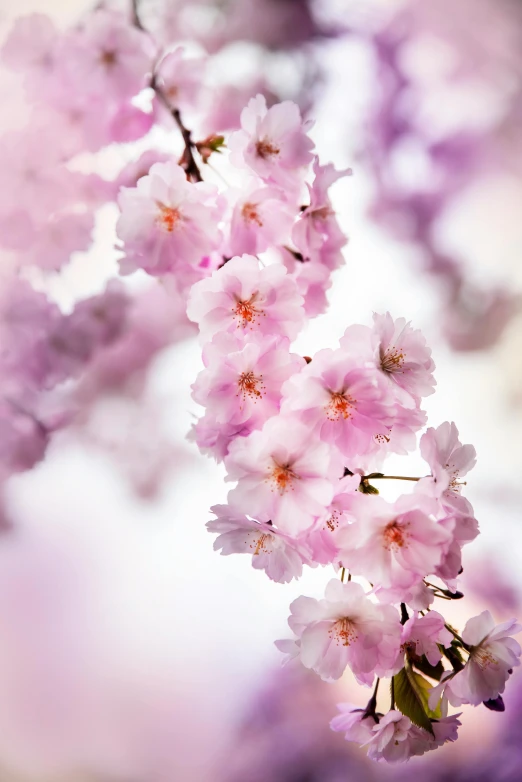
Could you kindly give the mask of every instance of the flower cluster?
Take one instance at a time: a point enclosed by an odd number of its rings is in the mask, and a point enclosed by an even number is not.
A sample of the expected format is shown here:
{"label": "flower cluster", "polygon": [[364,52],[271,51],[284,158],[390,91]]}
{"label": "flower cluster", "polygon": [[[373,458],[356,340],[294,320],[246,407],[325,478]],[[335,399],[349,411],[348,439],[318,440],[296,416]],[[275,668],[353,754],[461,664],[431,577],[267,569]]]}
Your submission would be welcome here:
{"label": "flower cluster", "polygon": [[[427,422],[422,400],[434,392],[434,362],[423,335],[403,318],[377,312],[368,325],[348,325],[335,347],[302,357],[291,346],[307,321],[325,310],[333,273],[344,261],[345,238],[332,205],[331,187],[352,172],[319,162],[306,118],[293,100],[269,105],[261,92],[249,100],[231,134],[225,121],[196,141],[180,111],[191,110],[205,91],[203,60],[164,45],[146,29],[135,1],[132,16],[98,8],[75,29],[60,35],[46,18],[37,14],[17,23],[3,50],[4,61],[22,72],[39,120],[24,137],[24,155],[20,154],[18,133],[0,141],[0,154],[11,200],[0,200],[1,239],[8,249],[18,252],[17,265],[59,270],[75,251],[89,248],[94,209],[107,200],[118,203],[117,233],[121,281],[63,314],[47,297],[20,280],[0,304],[0,324],[7,349],[0,354],[2,474],[31,468],[43,455],[50,432],[74,417],[74,404],[86,405],[101,387],[122,387],[158,350],[186,333],[185,314],[199,328],[203,365],[192,386],[193,400],[205,410],[190,433],[200,449],[223,463],[231,487],[226,504],[215,506],[208,527],[221,554],[249,553],[254,567],[281,584],[299,578],[305,567],[327,566],[340,576],[328,581],[323,599],[300,597],[291,604],[289,625],[294,637],[277,642],[278,648],[327,681],[339,679],[348,668],[360,684],[376,688],[364,709],[343,704],[331,727],[367,748],[370,758],[397,762],[456,740],[460,714],[448,715],[448,705],[472,704],[503,710],[502,693],[522,651],[512,635],[521,629],[513,620],[497,627],[488,611],[469,620],[461,634],[432,606],[436,599],[458,600],[463,547],[479,534],[471,503],[462,494],[463,478],[475,463],[474,447],[461,444],[455,423],[426,428],[419,441],[427,473],[419,477],[387,475],[382,469],[389,454],[409,455]],[[122,169],[111,183],[74,167],[81,152],[98,153],[110,144],[144,139],[153,126],[182,141],[182,155],[173,156],[154,146]],[[124,281],[133,273],[157,287],[148,299],[148,318],[143,323]],[[414,489],[391,503],[379,496],[378,482],[391,478],[413,482]],[[378,710],[377,692],[381,678],[391,678],[392,704],[386,715]],[[225,161],[226,175],[220,183],[207,182],[205,166],[219,154]],[[45,136],[54,125],[63,129],[69,123],[66,145]],[[163,316],[161,296],[172,302],[173,317]],[[64,388],[72,404],[53,409]],[[149,98],[149,110],[139,108],[137,99]]]}

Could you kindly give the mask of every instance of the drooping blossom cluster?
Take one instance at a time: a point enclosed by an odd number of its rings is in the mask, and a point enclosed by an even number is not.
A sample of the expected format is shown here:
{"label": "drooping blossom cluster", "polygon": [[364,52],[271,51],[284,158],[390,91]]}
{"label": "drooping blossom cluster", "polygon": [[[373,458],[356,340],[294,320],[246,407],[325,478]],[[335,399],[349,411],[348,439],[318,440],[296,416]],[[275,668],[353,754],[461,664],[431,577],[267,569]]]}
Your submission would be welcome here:
{"label": "drooping blossom cluster", "polygon": [[[294,637],[276,642],[281,650],[326,681],[337,680],[349,669],[359,683],[376,689],[364,709],[343,704],[331,727],[364,746],[373,760],[402,761],[456,739],[460,714],[448,715],[448,707],[467,703],[502,710],[502,693],[522,651],[511,635],[520,629],[514,621],[496,627],[488,611],[468,621],[461,635],[432,606],[436,599],[458,599],[463,547],[478,535],[478,525],[461,480],[476,462],[473,446],[461,444],[455,423],[426,428],[419,441],[427,475],[391,476],[382,472],[388,454],[409,455],[427,422],[422,400],[434,391],[434,362],[423,335],[403,318],[382,311],[366,325],[348,325],[337,344],[309,356],[299,355],[291,345],[309,319],[325,311],[334,272],[344,261],[345,238],[334,211],[330,187],[351,173],[319,160],[310,134],[311,126],[293,100],[270,104],[261,92],[248,101],[233,132],[225,121],[200,136],[187,126],[185,114],[204,92],[204,63],[150,34],[136,2],[127,15],[100,8],[63,36],[40,14],[18,22],[3,50],[4,61],[24,73],[26,89],[44,126],[31,126],[27,155],[17,154],[18,134],[3,139],[0,151],[15,204],[0,204],[4,243],[17,254],[17,266],[59,270],[72,252],[88,249],[95,206],[116,201],[120,212],[116,225],[119,271],[123,280],[64,312],[27,282],[18,280],[1,306],[7,349],[1,356],[2,471],[29,469],[43,457],[50,432],[82,417],[78,410],[104,388],[122,388],[165,346],[186,332],[185,316],[199,327],[203,365],[192,386],[193,400],[204,409],[190,435],[201,450],[223,463],[231,487],[226,504],[217,506],[208,527],[221,554],[246,553],[273,581],[285,583],[300,576],[305,566],[329,566],[340,576],[329,579],[322,599],[301,596],[290,605],[289,625]],[[98,153],[111,144],[144,139],[152,128],[182,141],[179,155],[153,146],[121,169],[113,181],[78,171],[80,153]],[[142,321],[124,280],[131,275],[155,286],[148,319]],[[391,503],[377,495],[379,482],[393,477],[414,483],[414,489]],[[70,128],[65,146],[51,141],[43,159],[38,158],[43,135],[53,125]],[[392,705],[387,714],[378,711],[377,691],[381,677],[391,679]],[[207,181],[207,164],[221,154],[227,174],[218,182]],[[162,295],[172,301],[172,320],[155,312]],[[213,115],[206,107],[201,126]],[[148,109],[139,108],[139,99],[149,100]]]}

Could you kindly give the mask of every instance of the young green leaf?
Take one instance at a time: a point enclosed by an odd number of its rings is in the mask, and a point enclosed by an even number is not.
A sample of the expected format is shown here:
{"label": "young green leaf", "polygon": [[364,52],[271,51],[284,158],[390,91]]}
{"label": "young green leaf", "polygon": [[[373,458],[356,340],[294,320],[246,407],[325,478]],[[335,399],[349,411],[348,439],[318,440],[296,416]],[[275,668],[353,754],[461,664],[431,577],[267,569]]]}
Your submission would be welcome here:
{"label": "young green leaf", "polygon": [[429,710],[428,701],[429,695],[432,688],[424,678],[413,670],[410,663],[406,660],[404,668],[393,677],[395,703],[397,708],[417,726],[424,729],[433,735],[433,730],[430,718],[436,719],[441,717],[440,706],[435,711]]}

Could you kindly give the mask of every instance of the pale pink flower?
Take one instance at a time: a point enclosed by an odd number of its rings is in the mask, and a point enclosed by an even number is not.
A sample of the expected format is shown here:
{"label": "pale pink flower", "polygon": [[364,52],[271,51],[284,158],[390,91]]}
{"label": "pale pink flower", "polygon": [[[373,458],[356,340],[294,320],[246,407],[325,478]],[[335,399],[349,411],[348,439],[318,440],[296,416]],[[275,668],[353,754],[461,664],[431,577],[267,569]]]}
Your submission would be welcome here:
{"label": "pale pink flower", "polygon": [[298,105],[288,101],[277,104],[268,109],[263,94],[251,99],[241,115],[241,130],[235,132],[231,135],[228,145],[231,151],[231,162],[238,167],[247,166],[268,184],[275,184],[292,191],[300,186],[306,166],[313,160],[312,150],[314,145],[306,133],[307,126],[303,123]]}
{"label": "pale pink flower", "polygon": [[[431,350],[426,346],[426,342],[420,331],[415,329],[403,318],[393,319],[389,313],[382,315],[374,313],[373,319],[374,323],[372,329],[362,326],[350,326],[340,341],[341,347],[364,356],[375,363],[375,365],[391,383],[409,394],[416,400],[433,393],[435,384],[433,373],[435,366],[431,356]],[[399,393],[398,400],[403,400],[404,396]]]}
{"label": "pale pink flower", "polygon": [[476,706],[485,701],[496,699],[503,691],[513,668],[520,665],[521,646],[511,636],[522,631],[522,626],[513,619],[496,626],[490,612],[486,610],[479,615],[468,620],[462,633],[462,639],[469,648],[469,657],[463,669],[455,674],[449,673],[433,691],[430,703],[435,702],[443,693],[452,705],[457,706],[466,703]]}
{"label": "pale pink flower", "polygon": [[66,49],[63,59],[67,77],[72,85],[81,85],[82,93],[90,96],[103,95],[120,101],[133,97],[147,85],[147,79],[151,71],[155,48],[149,35],[129,24],[124,15],[110,10],[99,8],[87,16],[82,26],[71,33],[65,43]]}
{"label": "pale pink flower", "polygon": [[333,497],[334,483],[342,473],[342,466],[334,460],[326,444],[311,439],[309,430],[298,420],[278,416],[267,421],[262,430],[253,432],[247,437],[237,438],[230,446],[225,462],[228,473],[226,481],[238,481],[238,485],[229,493],[229,501],[245,513],[265,521],[271,520],[277,527],[289,534],[295,534],[309,528],[316,518],[324,514]]}
{"label": "pale pink flower", "polygon": [[303,545],[298,543],[269,524],[250,519],[226,505],[220,505],[210,508],[217,518],[205,524],[211,533],[219,533],[214,543],[214,550],[220,550],[222,555],[228,555],[236,553],[252,554],[252,564],[255,569],[264,570],[269,578],[275,582],[287,583],[302,576],[303,563],[309,561],[309,554]]}
{"label": "pale pink flower", "polygon": [[410,731],[410,745],[413,755],[418,756],[422,755],[429,751],[437,749],[447,742],[453,742],[457,740],[458,736],[458,727],[462,726],[458,718],[462,715],[460,713],[431,721],[434,736],[427,731],[412,724]]}
{"label": "pale pink flower", "polygon": [[292,231],[292,241],[306,261],[323,263],[332,271],[344,262],[341,250],[347,244],[347,239],[339,227],[327,190],[339,179],[352,174],[351,169],[337,171],[331,163],[322,167],[316,157],[314,164],[314,172],[315,176],[313,184],[308,186],[310,204],[302,213]]}
{"label": "pale pink flower", "polygon": [[387,589],[380,587],[375,590],[375,594],[379,602],[397,604],[401,602],[406,603],[413,611],[420,611],[428,609],[435,599],[434,590],[425,585],[424,581],[420,580],[412,586],[406,589],[402,588],[389,588]]}
{"label": "pale pink flower", "polygon": [[440,661],[442,654],[437,644],[449,647],[453,638],[452,634],[446,629],[444,617],[435,611],[431,611],[424,616],[413,615],[403,626],[401,642],[401,646],[405,648],[418,657],[425,655],[429,663],[434,667]]}
{"label": "pale pink flower", "polygon": [[232,213],[228,243],[228,254],[232,256],[244,254],[257,254],[265,251],[271,246],[283,244],[287,241],[290,230],[295,218],[297,207],[286,200],[282,191],[277,188],[265,186],[256,179],[252,179],[242,188],[234,205]]}
{"label": "pale pink flower", "polygon": [[211,343],[205,347],[204,354],[205,369],[200,372],[192,386],[194,400],[207,409],[208,414],[215,417],[217,424],[242,424],[249,422],[253,428],[258,428],[270,417],[279,411],[282,385],[293,374],[299,371],[306,361],[301,357],[289,352],[289,341],[273,337],[257,336],[246,343],[234,335],[225,333],[216,335]]}
{"label": "pale pink flower", "polygon": [[283,411],[296,415],[323,441],[337,446],[342,454],[349,458],[366,452],[371,448],[375,434],[386,435],[393,420],[393,409],[389,404],[392,400],[388,397],[386,384],[373,368],[367,368],[345,351],[325,349],[316,354],[310,364],[286,383],[283,389]]}
{"label": "pale pink flower", "polygon": [[433,501],[426,497],[412,495],[400,497],[393,505],[378,497],[361,496],[352,511],[355,521],[339,533],[340,561],[356,575],[363,575],[376,585],[386,588],[408,589],[435,571],[452,539],[451,533],[432,519]]}
{"label": "pale pink flower", "polygon": [[462,569],[462,547],[466,544],[473,541],[479,534],[479,526],[477,521],[474,516],[465,515],[458,513],[454,513],[442,519],[437,522],[452,534],[452,540],[440,563],[434,573],[447,583],[448,587],[454,590],[456,587],[456,580]]}
{"label": "pale pink flower", "polygon": [[187,306],[188,318],[198,323],[203,340],[208,340],[219,331],[229,331],[244,335],[255,332],[268,335],[280,335],[295,339],[304,322],[304,314],[301,297],[293,280],[288,277],[284,268],[278,265],[261,267],[257,258],[247,255],[232,259],[210,277],[195,284],[190,293]]}
{"label": "pale pink flower", "polygon": [[373,760],[379,761],[383,760],[389,763],[405,762],[414,754],[413,750],[411,730],[412,724],[409,718],[402,715],[399,711],[391,710],[385,715],[373,729],[373,738],[367,743],[368,749],[368,756]]}
{"label": "pale pink flower", "polygon": [[298,653],[303,666],[312,669],[325,680],[334,680],[341,677],[346,667],[350,668],[358,681],[364,684],[371,684],[375,676],[387,676],[395,667],[400,641],[401,627],[398,612],[391,606],[376,605],[366,595],[360,585],[353,582],[343,584],[339,579],[332,579],[327,585],[324,599],[319,601],[301,596],[290,605],[291,615],[288,621],[297,638]]}
{"label": "pale pink flower", "polygon": [[376,719],[372,716],[367,715],[365,710],[348,703],[338,703],[337,707],[340,713],[331,720],[330,726],[333,731],[344,733],[345,740],[357,743],[361,745],[365,744],[373,738],[373,729],[376,724]]}
{"label": "pale pink flower", "polygon": [[352,506],[353,498],[357,496],[360,479],[359,473],[341,478],[338,482],[333,500],[323,516],[317,520],[313,527],[302,536],[311,550],[313,562],[324,565],[335,563],[338,559],[339,547],[337,542],[338,534],[352,519],[349,512]]}
{"label": "pale pink flower", "polygon": [[123,273],[129,273],[141,268],[153,275],[160,275],[187,264],[194,265],[216,248],[221,238],[218,225],[220,214],[216,189],[207,183],[189,183],[182,168],[174,162],[153,164],[147,176],[142,177],[134,188],[122,188],[118,200],[121,212],[117,225],[117,234],[123,245],[124,257],[119,261]]}
{"label": "pale pink flower", "polygon": [[323,264],[297,260],[284,246],[281,251],[282,261],[290,275],[295,281],[299,292],[303,297],[306,316],[312,318],[325,312],[328,306],[327,293],[332,284],[330,270]]}
{"label": "pale pink flower", "polygon": [[233,441],[238,437],[246,437],[254,430],[249,422],[235,425],[218,423],[212,415],[204,415],[193,425],[188,435],[188,439],[195,442],[202,454],[213,457],[218,462],[223,461],[226,456]]}
{"label": "pale pink flower", "polygon": [[206,63],[205,59],[201,57],[187,57],[183,46],[179,46],[164,56],[159,63],[156,69],[156,79],[163,93],[171,106],[183,111],[197,107],[203,83]]}
{"label": "pale pink flower", "polygon": [[442,504],[450,510],[454,509],[468,515],[472,514],[471,504],[461,494],[462,479],[476,464],[476,451],[472,445],[462,445],[459,439],[459,433],[455,423],[444,422],[437,429],[429,428],[420,440],[420,450],[423,458],[431,468],[431,477],[423,481],[431,490],[435,496],[440,497]]}

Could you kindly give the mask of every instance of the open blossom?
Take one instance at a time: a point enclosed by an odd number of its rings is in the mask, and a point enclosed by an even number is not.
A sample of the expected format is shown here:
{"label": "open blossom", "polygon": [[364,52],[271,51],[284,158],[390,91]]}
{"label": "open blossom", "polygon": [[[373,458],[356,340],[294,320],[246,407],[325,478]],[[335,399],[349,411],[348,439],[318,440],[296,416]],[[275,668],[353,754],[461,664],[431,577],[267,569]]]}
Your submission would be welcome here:
{"label": "open blossom", "polygon": [[358,489],[360,482],[360,474],[347,475],[338,481],[334,498],[322,517],[317,520],[312,528],[303,535],[312,553],[312,558],[314,562],[325,565],[334,563],[338,560],[339,546],[337,541],[339,533],[352,519],[349,512],[352,506],[354,497],[358,497]]}
{"label": "open blossom", "polygon": [[331,720],[330,726],[333,731],[344,733],[345,740],[357,743],[361,745],[365,744],[373,738],[373,729],[376,724],[376,719],[372,716],[367,714],[365,710],[348,703],[341,703],[336,705],[340,712]]}
{"label": "open blossom", "polygon": [[265,521],[271,520],[277,527],[289,534],[295,534],[309,528],[316,518],[323,515],[333,496],[334,484],[342,472],[342,467],[334,460],[326,444],[311,440],[309,430],[299,421],[278,416],[267,421],[262,430],[253,432],[247,437],[237,438],[230,446],[225,462],[228,473],[226,481],[238,481],[238,485],[229,493],[229,501],[245,513]]}
{"label": "open blossom", "polygon": [[242,188],[233,208],[230,226],[230,234],[228,242],[228,254],[233,256],[244,254],[255,254],[266,251],[271,246],[283,244],[287,241],[290,230],[295,218],[297,207],[286,199],[283,192],[279,188],[267,186],[256,179],[252,179]]}
{"label": "open blossom", "polygon": [[411,726],[409,739],[412,754],[416,756],[422,755],[429,751],[437,749],[447,742],[453,742],[457,740],[458,736],[458,728],[462,725],[458,718],[462,715],[460,713],[431,721],[432,727],[433,735],[429,733],[425,730],[414,725]]}
{"label": "open blossom", "polygon": [[442,654],[437,644],[441,644],[445,647],[449,647],[453,638],[452,634],[446,629],[444,617],[434,610],[423,616],[415,615],[409,618],[403,626],[401,644],[409,653],[417,657],[425,655],[429,663],[434,666],[438,663]]}
{"label": "open blossom", "polygon": [[290,353],[288,340],[281,340],[276,337],[257,336],[246,343],[231,333],[217,334],[211,343],[204,348],[205,369],[201,371],[192,387],[194,400],[204,406],[209,414],[214,416],[218,423],[227,424],[251,423],[253,428],[258,428],[270,417],[279,411],[282,384],[293,374],[301,369],[305,362],[302,357]]}
{"label": "open blossom", "polygon": [[390,504],[379,497],[362,496],[352,511],[355,521],[339,533],[340,561],[356,575],[363,575],[377,586],[407,589],[435,571],[451,541],[451,533],[431,518],[433,501],[426,497],[412,495],[400,497],[395,504]]}
{"label": "open blossom", "polygon": [[332,270],[343,264],[342,248],[347,244],[347,239],[337,221],[328,193],[328,188],[340,178],[350,175],[352,170],[337,171],[332,164],[321,166],[317,157],[314,163],[314,172],[315,176],[313,184],[308,186],[310,203],[300,216],[292,231],[292,240],[298,250],[308,262],[316,262],[323,263]]}
{"label": "open blossom", "polygon": [[366,595],[360,585],[353,582],[343,584],[339,579],[332,579],[326,587],[325,598],[320,601],[301,596],[290,605],[291,615],[288,621],[297,638],[297,652],[303,665],[313,670],[326,681],[340,678],[347,667],[351,669],[357,680],[364,684],[371,684],[375,676],[389,675],[395,667],[400,641],[401,627],[398,612],[391,606],[376,605]]}
{"label": "open blossom", "polygon": [[432,477],[424,480],[426,485],[435,496],[439,497],[444,507],[450,510],[454,509],[468,515],[472,514],[471,504],[461,494],[462,479],[476,464],[476,451],[472,445],[462,445],[459,439],[459,433],[455,423],[444,422],[437,429],[429,428],[420,440],[420,450],[423,458],[431,468]]}
{"label": "open blossom", "polygon": [[232,134],[228,145],[231,151],[231,162],[238,167],[247,166],[268,184],[275,184],[291,191],[299,188],[303,176],[303,170],[313,159],[312,151],[314,144],[306,134],[306,127],[303,123],[298,105],[287,101],[275,105],[268,109],[263,94],[251,99],[241,115],[241,129]]}
{"label": "open blossom", "polygon": [[214,550],[220,550],[222,555],[228,555],[236,553],[252,554],[252,564],[255,569],[264,570],[271,580],[281,583],[286,583],[301,576],[304,562],[309,562],[309,555],[304,546],[299,544],[269,524],[253,520],[225,505],[210,508],[217,518],[207,523],[207,529],[213,533],[219,533],[214,543]]}
{"label": "open blossom", "polygon": [[[374,362],[376,366],[391,383],[409,394],[416,400],[433,393],[435,384],[433,373],[435,366],[425,340],[420,331],[415,329],[403,318],[393,319],[388,312],[383,315],[374,313],[372,328],[357,325],[348,327],[340,341],[341,347],[361,355]],[[398,399],[403,400],[405,396],[399,395]]]}
{"label": "open blossom", "polygon": [[130,25],[124,15],[100,7],[88,16],[81,27],[68,36],[64,61],[67,77],[71,85],[82,84],[82,94],[91,96],[102,95],[118,100],[123,100],[133,97],[147,85],[147,78],[151,71],[154,54],[154,46],[150,37],[136,26]]}
{"label": "open blossom", "polygon": [[197,283],[192,287],[187,304],[188,319],[198,323],[203,340],[208,340],[219,331],[228,331],[243,335],[254,333],[286,336],[293,340],[304,323],[304,314],[301,297],[293,280],[288,277],[284,268],[274,265],[261,268],[257,258],[246,255],[232,259],[206,279]]}
{"label": "open blossom", "polygon": [[217,191],[212,185],[188,182],[184,171],[180,166],[172,162],[152,164],[149,174],[139,179],[135,188],[122,188],[118,200],[121,212],[117,225],[117,234],[123,245],[124,256],[119,262],[123,273],[129,273],[141,268],[153,275],[161,275],[188,264],[195,265],[218,246],[220,239],[219,223],[220,209],[217,202]]}
{"label": "open blossom", "polygon": [[381,718],[378,724],[374,726],[372,739],[367,743],[368,749],[368,756],[375,761],[384,760],[390,763],[404,762],[412,756],[411,730],[412,724],[409,718],[404,716],[400,711],[392,710]]}
{"label": "open blossom", "polygon": [[522,626],[513,619],[496,626],[490,612],[486,610],[479,615],[468,620],[462,633],[462,639],[470,648],[469,658],[462,670],[455,674],[447,674],[439,686],[434,689],[431,697],[433,702],[443,693],[452,705],[457,706],[468,703],[476,706],[483,702],[496,699],[503,691],[513,668],[520,665],[521,646],[512,636],[522,631]]}
{"label": "open blossom", "polygon": [[393,410],[390,406],[385,383],[372,368],[368,369],[344,351],[325,349],[316,354],[311,362],[300,373],[289,380],[283,390],[284,397],[283,410],[299,415],[300,419],[325,442],[336,445],[346,458],[369,451],[375,434],[386,434],[393,419]]}

